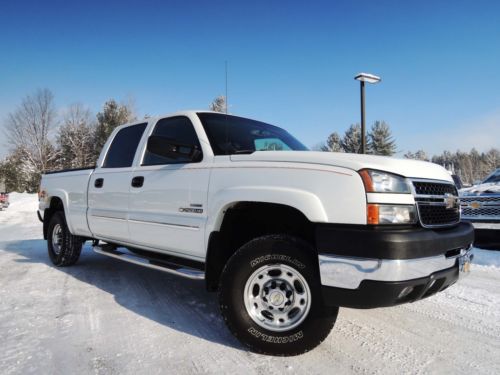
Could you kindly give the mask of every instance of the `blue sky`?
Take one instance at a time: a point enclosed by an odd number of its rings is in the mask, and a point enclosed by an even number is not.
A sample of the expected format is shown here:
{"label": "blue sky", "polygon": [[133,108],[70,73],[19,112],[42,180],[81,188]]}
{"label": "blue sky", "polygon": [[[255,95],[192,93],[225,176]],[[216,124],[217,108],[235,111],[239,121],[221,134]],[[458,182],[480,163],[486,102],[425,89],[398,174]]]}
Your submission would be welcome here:
{"label": "blue sky", "polygon": [[[182,109],[205,109],[214,97],[224,93],[224,61],[229,63],[229,100],[231,113],[263,120],[284,127],[310,147],[323,140],[334,130],[342,134],[351,123],[359,122],[359,84],[352,79],[357,72],[364,71],[380,75],[383,82],[367,87],[367,124],[379,119],[389,123],[400,151],[423,149],[430,153],[475,147],[481,151],[500,146],[500,1],[247,1],[88,1],[3,1],[0,10],[0,128],[9,112],[14,110],[24,96],[45,87],[53,91],[58,109],[77,102],[87,105],[96,113],[108,98],[123,100],[134,99],[138,114],[158,115]],[[8,145],[2,144],[0,136],[0,156],[5,154]]]}

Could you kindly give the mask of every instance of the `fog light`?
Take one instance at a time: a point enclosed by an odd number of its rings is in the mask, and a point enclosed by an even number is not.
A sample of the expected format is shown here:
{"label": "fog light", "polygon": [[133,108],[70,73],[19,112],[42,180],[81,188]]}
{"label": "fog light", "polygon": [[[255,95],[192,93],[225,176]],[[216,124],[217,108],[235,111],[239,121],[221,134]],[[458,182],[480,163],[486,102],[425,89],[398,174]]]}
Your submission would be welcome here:
{"label": "fog light", "polygon": [[398,299],[400,299],[407,296],[413,291],[414,287],[410,286],[409,287],[405,287],[400,293],[398,297]]}

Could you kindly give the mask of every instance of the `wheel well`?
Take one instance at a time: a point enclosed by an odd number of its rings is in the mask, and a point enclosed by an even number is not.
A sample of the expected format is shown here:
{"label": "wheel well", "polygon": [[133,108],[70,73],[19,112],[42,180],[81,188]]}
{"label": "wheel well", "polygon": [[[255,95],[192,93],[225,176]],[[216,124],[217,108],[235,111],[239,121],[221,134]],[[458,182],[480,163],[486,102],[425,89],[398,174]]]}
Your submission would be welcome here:
{"label": "wheel well", "polygon": [[54,214],[59,211],[64,211],[64,207],[63,203],[61,199],[57,197],[52,197],[50,203],[49,207],[44,210],[43,231],[44,238],[46,241],[47,237],[48,227],[51,219]]}
{"label": "wheel well", "polygon": [[205,268],[207,289],[213,291],[217,290],[220,275],[225,265],[229,259],[242,245],[255,238],[270,234],[289,234],[307,241],[315,248],[314,233],[314,224],[307,219],[302,212],[292,207],[280,204],[249,202],[240,202],[228,209],[225,213],[223,221],[219,231],[215,231],[210,234]]}

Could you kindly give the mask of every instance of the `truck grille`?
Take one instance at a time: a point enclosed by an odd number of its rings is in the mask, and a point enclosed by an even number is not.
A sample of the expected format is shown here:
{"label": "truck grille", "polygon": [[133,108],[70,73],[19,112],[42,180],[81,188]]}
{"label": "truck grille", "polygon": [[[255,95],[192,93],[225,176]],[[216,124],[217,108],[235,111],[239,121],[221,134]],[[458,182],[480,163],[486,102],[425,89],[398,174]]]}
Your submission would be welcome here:
{"label": "truck grille", "polygon": [[455,185],[448,183],[420,181],[413,181],[413,185],[415,194],[415,199],[421,224],[425,227],[443,227],[457,224],[460,220],[460,207],[458,197],[458,193]]}
{"label": "truck grille", "polygon": [[413,184],[417,195],[435,195],[444,196],[445,192],[456,196],[458,195],[456,187],[454,185],[446,183],[440,183],[424,182],[414,181]]}
{"label": "truck grille", "polygon": [[500,195],[493,195],[491,196],[467,196],[461,197],[462,218],[466,220],[468,219],[477,220],[500,220]]}

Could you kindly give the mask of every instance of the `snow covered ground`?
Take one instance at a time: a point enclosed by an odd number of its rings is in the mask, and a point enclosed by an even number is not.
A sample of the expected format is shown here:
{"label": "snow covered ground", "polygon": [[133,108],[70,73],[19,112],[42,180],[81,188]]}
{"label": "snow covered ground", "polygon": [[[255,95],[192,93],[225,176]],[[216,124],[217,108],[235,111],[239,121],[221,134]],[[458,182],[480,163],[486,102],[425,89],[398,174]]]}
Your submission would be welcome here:
{"label": "snow covered ground", "polygon": [[219,373],[264,374],[301,373],[316,374],[371,373],[500,374],[500,252],[476,250],[476,260],[480,264],[472,266],[472,274],[444,292],[420,302],[397,307],[371,310],[341,309],[335,328],[325,342],[313,351],[299,357],[283,358],[257,355],[246,351],[229,333],[219,315],[215,294],[207,293],[202,282],[186,280],[94,254],[87,245],[78,264],[68,268],[55,268],[50,264],[41,234],[41,224],[36,217],[36,196],[26,194],[11,194],[11,207],[0,213],[0,374],[22,373],[63,374],[96,373],[101,374]]}

